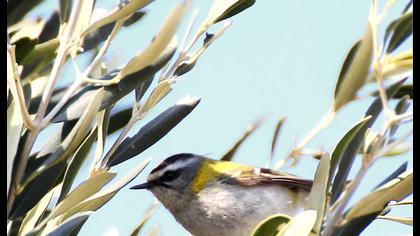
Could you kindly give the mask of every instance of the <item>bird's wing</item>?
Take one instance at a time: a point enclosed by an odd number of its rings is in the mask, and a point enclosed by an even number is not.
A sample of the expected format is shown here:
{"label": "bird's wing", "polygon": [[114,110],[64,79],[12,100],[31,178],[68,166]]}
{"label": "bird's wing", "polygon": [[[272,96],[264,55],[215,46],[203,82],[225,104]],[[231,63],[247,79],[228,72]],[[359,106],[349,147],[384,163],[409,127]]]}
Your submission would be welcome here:
{"label": "bird's wing", "polygon": [[310,191],[313,183],[313,181],[308,179],[304,179],[300,177],[290,174],[281,172],[277,172],[269,169],[263,168],[255,168],[251,171],[243,171],[238,175],[234,176],[231,180],[238,184],[246,186],[253,186],[259,184],[272,184],[279,185],[295,189]]}

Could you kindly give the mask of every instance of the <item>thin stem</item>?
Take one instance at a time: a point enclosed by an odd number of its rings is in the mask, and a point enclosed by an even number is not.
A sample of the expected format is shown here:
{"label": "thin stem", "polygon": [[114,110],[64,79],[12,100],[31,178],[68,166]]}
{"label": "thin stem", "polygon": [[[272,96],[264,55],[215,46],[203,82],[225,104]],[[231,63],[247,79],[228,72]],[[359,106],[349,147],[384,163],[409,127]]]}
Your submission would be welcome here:
{"label": "thin stem", "polygon": [[95,173],[95,170],[96,166],[99,161],[101,156],[102,156],[104,147],[104,138],[107,138],[103,136],[104,123],[104,119],[107,112],[106,110],[102,110],[97,116],[97,146],[95,156],[95,158],[89,170],[89,173],[88,178],[92,177]]}
{"label": "thin stem", "polygon": [[73,95],[84,83],[84,81],[78,79],[69,87],[64,95],[56,105],[43,120],[41,124],[41,127],[46,127],[50,121],[54,118],[61,109],[68,101]]}
{"label": "thin stem", "polygon": [[330,125],[334,118],[336,113],[335,112],[331,107],[330,110],[323,117],[319,122],[302,140],[286,157],[285,160],[281,160],[277,162],[274,168],[274,169],[278,169],[286,162],[284,161],[290,159],[288,158],[293,158],[296,163],[296,158],[302,154],[302,149],[314,139],[322,130]]}
{"label": "thin stem", "polygon": [[175,62],[163,78],[168,78],[176,69],[181,61],[183,61],[187,55],[192,46],[201,34],[197,37],[197,33],[195,36],[194,40],[190,42],[190,43],[187,48],[184,48],[185,41],[186,41],[191,33],[192,29],[193,26],[196,20],[196,18],[198,14],[198,10],[195,10],[190,21],[186,32],[182,41],[181,40],[180,53],[176,61]]}
{"label": "thin stem", "polygon": [[15,55],[15,45],[12,46],[8,44],[7,47],[11,61],[14,78],[13,80],[9,79],[9,77],[7,77],[7,84],[8,84],[12,94],[17,103],[19,108],[20,108],[20,113],[22,117],[23,122],[26,128],[30,130],[34,129],[34,125],[31,118],[30,118],[26,105],[21,82],[17,67]]}
{"label": "thin stem", "polygon": [[299,144],[296,149],[300,150],[304,148],[312,139],[317,136],[319,132],[328,126],[332,121],[335,116],[335,112],[331,108],[330,110],[321,120]]}
{"label": "thin stem", "polygon": [[121,19],[123,20],[118,20],[115,24],[112,31],[96,56],[92,62],[85,71],[84,74],[84,75],[88,76],[91,72],[97,65],[100,62],[107,51],[116,35],[116,33],[120,30],[126,19]]}
{"label": "thin stem", "polygon": [[387,96],[385,91],[383,83],[382,70],[382,66],[379,61],[376,63],[375,70],[375,76],[379,91],[382,104],[383,105],[384,113],[385,114],[387,119],[389,119],[392,115],[393,113],[391,109],[389,108]]}
{"label": "thin stem", "polygon": [[116,22],[116,23],[111,33],[106,40],[98,53],[95,57],[92,62],[85,70],[77,79],[66,92],[62,98],[43,120],[42,125],[43,127],[47,125],[56,115],[72,96],[76,90],[77,90],[83,85],[88,82],[87,77],[102,59],[109,47],[116,34],[123,24],[125,20],[120,20]]}
{"label": "thin stem", "polygon": [[81,0],[77,0],[71,14],[67,27],[63,36],[60,40],[60,44],[55,62],[54,63],[53,67],[43,94],[41,98],[41,102],[39,106],[35,120],[35,124],[36,123],[40,124],[45,114],[50,98],[52,94],[54,85],[59,77],[68,53],[69,49],[68,44],[73,37],[73,32],[75,28],[77,20],[79,17],[80,12],[83,1]]}
{"label": "thin stem", "polygon": [[186,33],[185,33],[180,45],[181,52],[185,52],[184,47],[186,41],[189,37],[191,34],[193,26],[196,21],[196,20],[198,13],[198,9],[195,9],[193,13],[190,21],[188,25]]}
{"label": "thin stem", "polygon": [[101,162],[100,169],[104,169],[105,168],[107,163],[112,155],[121,143],[132,127],[138,120],[139,118],[135,115],[133,115],[130,119],[127,124],[124,128],[122,132],[120,134],[117,139],[113,144],[110,149],[102,160]]}

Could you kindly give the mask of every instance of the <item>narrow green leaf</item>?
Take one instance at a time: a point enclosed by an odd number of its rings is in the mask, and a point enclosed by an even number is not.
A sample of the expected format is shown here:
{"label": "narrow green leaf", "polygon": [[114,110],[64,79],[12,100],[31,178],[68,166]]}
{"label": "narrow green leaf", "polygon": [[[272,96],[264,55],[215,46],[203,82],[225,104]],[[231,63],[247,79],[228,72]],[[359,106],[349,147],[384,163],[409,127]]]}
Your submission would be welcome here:
{"label": "narrow green leaf", "polygon": [[390,37],[387,49],[386,50],[387,53],[391,53],[400,45],[411,35],[412,35],[413,29],[412,30],[413,24],[413,12],[411,11],[403,14],[402,16],[395,20],[391,22],[389,26],[387,28],[385,34],[384,41],[385,43],[388,39]]}
{"label": "narrow green leaf", "polygon": [[258,224],[254,230],[252,234],[252,236],[275,236],[279,232],[278,228],[282,226],[285,226],[292,219],[288,216],[283,214],[276,214],[268,217]]}
{"label": "narrow green leaf", "polygon": [[125,126],[128,122],[132,115],[132,109],[131,107],[116,112],[111,114],[107,135],[113,134],[115,132],[119,130]]}
{"label": "narrow green leaf", "polygon": [[20,1],[22,0],[8,0],[7,3],[7,25],[9,26],[14,24],[21,20],[25,15],[42,2],[42,0]]}
{"label": "narrow green leaf", "polygon": [[254,0],[216,0],[213,5],[209,13],[209,18],[205,21],[210,23],[208,24],[214,24],[218,22],[229,18],[239,13],[252,6],[256,1]]}
{"label": "narrow green leaf", "polygon": [[341,67],[340,73],[336,84],[334,93],[334,97],[338,97],[338,93],[342,83],[346,76],[350,66],[353,61],[356,54],[362,42],[362,39],[361,39],[357,41],[356,41],[351,48],[348,53]]}
{"label": "narrow green leaf", "polygon": [[289,223],[288,222],[285,228],[281,230],[278,236],[305,236],[309,235],[313,228],[316,221],[317,216],[317,212],[313,210],[304,210],[306,211],[300,213],[291,219]]}
{"label": "narrow green leaf", "polygon": [[135,228],[130,234],[130,236],[135,236],[139,235],[139,233],[145,224],[153,215],[156,211],[158,206],[158,203],[153,203],[155,204],[151,204],[142,217],[142,218],[138,224]]}
{"label": "narrow green leaf", "polygon": [[405,85],[402,85],[392,98],[397,99],[403,98],[404,96],[408,95],[410,99],[413,99],[413,84],[409,84]]}
{"label": "narrow green leaf", "polygon": [[22,64],[22,63],[25,59],[31,52],[35,47],[35,46],[38,42],[38,39],[32,39],[28,37],[25,37],[21,38],[14,43],[16,46],[16,61],[18,64]]}
{"label": "narrow green leaf", "polygon": [[62,201],[67,195],[69,192],[75,178],[81,167],[83,163],[86,159],[97,136],[97,129],[93,129],[80,146],[75,153],[75,154],[68,166],[65,173],[61,190],[59,197],[57,201],[58,203]]}
{"label": "narrow green leaf", "polygon": [[43,197],[38,203],[35,207],[30,210],[23,220],[19,230],[19,234],[17,235],[25,235],[32,230],[43,213],[44,213],[48,206],[52,198],[55,189],[53,189]]}
{"label": "narrow green leaf", "polygon": [[344,218],[348,220],[379,211],[382,212],[386,206],[390,201],[401,201],[413,192],[413,170],[408,170],[399,175],[398,177],[393,179],[374,191],[370,193],[359,201],[350,209],[348,213]]}
{"label": "narrow green leaf", "polygon": [[396,222],[407,225],[412,226],[413,226],[413,218],[411,217],[402,217],[386,216],[378,216],[377,219],[381,219],[388,220]]}
{"label": "narrow green leaf", "polygon": [[111,199],[118,191],[129,183],[141,173],[150,161],[150,158],[144,161],[140,164],[131,170],[124,176],[116,182],[111,185],[105,189],[98,192],[82,202],[76,205],[67,211],[62,215],[62,219],[66,219],[75,214],[79,212],[88,211],[95,211],[98,209]]}
{"label": "narrow green leaf", "polygon": [[108,127],[110,118],[110,113],[113,107],[109,107],[98,113],[97,122],[98,135],[97,138],[97,143],[95,155],[95,159],[93,160],[99,160],[102,156],[104,150],[107,134]]}
{"label": "narrow green leaf", "polygon": [[[395,113],[398,115],[402,114],[406,112],[410,105],[410,99],[408,95],[406,95],[400,99],[395,107]],[[394,124],[390,129],[390,136],[393,136],[396,132],[398,130],[399,124]]]}
{"label": "narrow green leaf", "polygon": [[135,97],[137,102],[139,102],[142,98],[152,83],[154,77],[152,75],[151,77],[147,79],[141,83],[140,84],[140,85],[136,87],[135,92]]}
{"label": "narrow green leaf", "polygon": [[119,73],[116,77],[116,79],[121,79],[129,75],[145,68],[148,66],[153,64],[163,52],[166,47],[172,42],[173,43],[175,33],[189,6],[191,2],[189,1],[184,1],[176,6],[172,12],[168,16],[164,24],[151,43],[144,51],[130,60]]}
{"label": "narrow green leaf", "polygon": [[72,0],[59,0],[59,12],[60,20],[61,24],[62,24],[68,21],[70,14],[72,6]]}
{"label": "narrow green leaf", "polygon": [[47,219],[53,219],[59,215],[63,214],[71,208],[78,204],[99,191],[116,176],[116,173],[110,172],[101,172],[89,178],[81,183],[65,198],[52,210]]}
{"label": "narrow green leaf", "polygon": [[376,186],[376,187],[372,189],[375,190],[379,188],[387,183],[392,180],[396,178],[401,174],[406,171],[408,164],[408,162],[406,161],[398,168],[392,173],[384,180]]}
{"label": "narrow green leaf", "polygon": [[384,157],[392,157],[401,155],[406,153],[412,149],[412,145],[406,142],[402,142],[402,143],[397,144],[389,150],[382,155]]}
{"label": "narrow green leaf", "polygon": [[[99,44],[106,40],[107,38],[111,33],[116,23],[114,22],[113,22],[106,25],[100,27],[86,35],[83,42],[82,47],[83,48],[85,52],[96,48],[100,45]],[[124,21],[123,26],[124,27],[130,26],[132,24],[141,19],[145,14],[145,12],[135,12],[134,14]]]}
{"label": "narrow green leaf", "polygon": [[39,43],[42,43],[58,37],[59,30],[60,24],[59,13],[58,11],[54,11],[46,22],[38,38],[39,39]]}
{"label": "narrow green leaf", "polygon": [[258,119],[258,120],[251,124],[243,134],[228,150],[225,154],[224,153],[220,159],[220,160],[225,161],[231,161],[234,156],[234,155],[244,141],[248,138],[250,134],[252,134],[255,129],[259,127],[263,121],[263,119]]}
{"label": "narrow green leaf", "polygon": [[146,6],[153,1],[151,0],[134,0],[130,1],[121,7],[119,6],[110,11],[107,15],[100,19],[90,24],[88,28],[84,31],[82,35],[86,35],[91,32],[92,32],[97,29],[110,23],[115,22],[120,19],[122,19],[130,15],[135,13],[138,10]]}
{"label": "narrow green leaf", "polygon": [[191,112],[198,104],[200,100],[195,98],[185,97],[175,105],[167,109],[141,128],[137,134],[132,137],[127,137],[118,147],[110,158],[106,165],[110,167],[114,166],[131,158],[139,154],[154,144],[162,138],[169,132]]}
{"label": "narrow green leaf", "polygon": [[367,122],[372,118],[370,117],[366,117],[361,120],[355,125],[343,136],[335,147],[332,154],[331,159],[331,166],[329,172],[329,180],[330,184],[331,184],[334,178],[336,171],[342,160],[349,145],[362,128],[367,125]]}
{"label": "narrow green leaf", "polygon": [[272,160],[276,149],[277,143],[279,137],[280,131],[285,121],[285,117],[281,117],[277,123],[275,128],[272,140],[271,149],[270,157],[269,162],[267,166],[267,167],[270,166]]}
{"label": "narrow green leaf", "polygon": [[353,235],[360,235],[363,231],[370,223],[376,219],[376,217],[383,211],[378,211],[380,212],[375,212],[355,218],[352,219],[344,225],[340,227],[335,228],[332,234],[332,236]]}
{"label": "narrow green leaf", "polygon": [[18,104],[13,100],[7,111],[7,136],[6,134],[7,140],[7,192],[8,192],[12,176],[13,165],[17,151],[19,140],[21,136],[22,126],[23,128],[23,122],[22,118]]}
{"label": "narrow green leaf", "polygon": [[46,236],[57,236],[68,235],[81,224],[85,222],[86,220],[94,211],[84,211],[86,212],[81,212],[74,215],[63,222],[55,228],[46,234]]}
{"label": "narrow green leaf", "polygon": [[355,54],[347,57],[346,60],[352,61],[350,65],[344,67],[345,72],[340,72],[340,75],[345,73],[344,78],[339,78],[335,92],[333,107],[335,111],[337,111],[346,104],[354,99],[358,91],[366,82],[372,60],[373,51],[372,25],[368,22],[365,33],[362,40],[359,47],[358,45],[356,50],[354,45],[351,51],[350,49],[350,54]]}
{"label": "narrow green leaf", "polygon": [[305,205],[305,210],[313,210],[317,211],[317,215],[313,230],[318,234],[321,230],[322,223],[324,218],[324,214],[326,205],[326,196],[328,184],[330,168],[330,159],[329,155],[323,155],[318,165],[315,175],[314,183],[313,185],[307,201]]}

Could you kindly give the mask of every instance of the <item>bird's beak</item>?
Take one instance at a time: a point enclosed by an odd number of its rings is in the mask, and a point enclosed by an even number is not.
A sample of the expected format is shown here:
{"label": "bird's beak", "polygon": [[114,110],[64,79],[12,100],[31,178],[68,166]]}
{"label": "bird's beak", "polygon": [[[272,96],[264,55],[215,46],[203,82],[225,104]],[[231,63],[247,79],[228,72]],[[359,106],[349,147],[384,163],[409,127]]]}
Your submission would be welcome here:
{"label": "bird's beak", "polygon": [[146,182],[144,183],[130,187],[130,189],[149,189],[151,186],[152,185],[147,182]]}

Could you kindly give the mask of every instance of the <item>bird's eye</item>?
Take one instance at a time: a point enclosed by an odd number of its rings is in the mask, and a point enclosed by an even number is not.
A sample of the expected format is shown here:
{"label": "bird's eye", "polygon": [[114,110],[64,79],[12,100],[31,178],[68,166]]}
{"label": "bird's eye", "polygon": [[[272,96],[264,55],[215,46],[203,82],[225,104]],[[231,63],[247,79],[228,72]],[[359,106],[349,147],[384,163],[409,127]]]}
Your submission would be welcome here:
{"label": "bird's eye", "polygon": [[172,181],[178,177],[179,177],[180,173],[180,171],[178,170],[174,171],[169,171],[165,172],[163,176],[161,177],[161,181],[164,182],[168,182]]}

